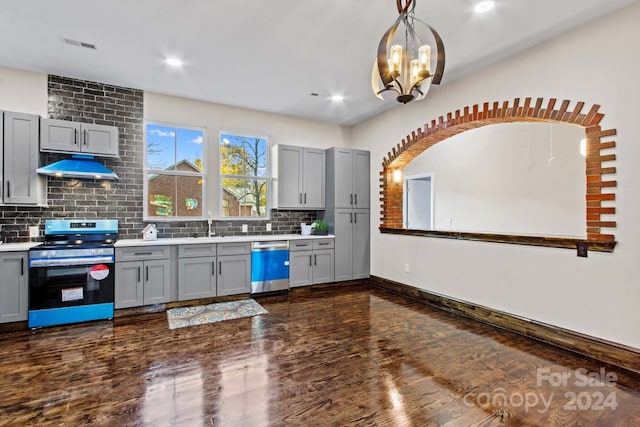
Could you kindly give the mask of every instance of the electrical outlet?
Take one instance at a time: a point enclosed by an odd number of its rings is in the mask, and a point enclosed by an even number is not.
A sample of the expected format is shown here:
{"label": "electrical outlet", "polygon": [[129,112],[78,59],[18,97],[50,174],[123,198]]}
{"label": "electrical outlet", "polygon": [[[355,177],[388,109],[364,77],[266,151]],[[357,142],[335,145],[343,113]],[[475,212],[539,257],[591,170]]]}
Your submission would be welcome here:
{"label": "electrical outlet", "polygon": [[30,226],[29,229],[29,237],[32,238],[38,238],[39,236],[39,227],[37,226]]}
{"label": "electrical outlet", "polygon": [[447,226],[452,226],[452,219],[449,217],[445,218],[444,219],[444,225]]}
{"label": "electrical outlet", "polygon": [[267,223],[266,226],[266,231],[272,231],[272,225],[271,223]]}
{"label": "electrical outlet", "polygon": [[242,231],[243,233],[247,233],[248,231],[248,225],[246,224],[242,224]]}
{"label": "electrical outlet", "polygon": [[405,273],[409,273],[410,271],[410,267],[409,263],[405,263],[404,266],[404,271]]}

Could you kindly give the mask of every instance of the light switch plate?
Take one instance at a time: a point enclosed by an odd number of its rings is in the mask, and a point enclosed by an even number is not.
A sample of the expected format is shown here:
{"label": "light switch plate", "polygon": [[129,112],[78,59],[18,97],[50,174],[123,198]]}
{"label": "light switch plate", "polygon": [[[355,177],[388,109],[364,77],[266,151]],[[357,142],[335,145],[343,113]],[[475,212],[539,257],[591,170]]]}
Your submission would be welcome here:
{"label": "light switch plate", "polygon": [[39,236],[39,227],[37,226],[30,226],[29,229],[29,237],[32,238],[38,238]]}
{"label": "light switch plate", "polygon": [[242,231],[243,233],[247,233],[248,231],[248,225],[246,224],[242,224]]}
{"label": "light switch plate", "polygon": [[271,223],[267,223],[266,226],[266,231],[272,231],[272,225]]}

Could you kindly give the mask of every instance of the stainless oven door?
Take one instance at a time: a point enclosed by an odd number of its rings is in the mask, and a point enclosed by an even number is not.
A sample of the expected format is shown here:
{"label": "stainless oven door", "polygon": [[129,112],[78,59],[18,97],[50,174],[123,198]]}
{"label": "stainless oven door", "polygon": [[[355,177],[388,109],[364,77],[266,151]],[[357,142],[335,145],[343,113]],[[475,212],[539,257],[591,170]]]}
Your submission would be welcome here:
{"label": "stainless oven door", "polygon": [[36,266],[32,262],[29,271],[29,327],[37,327],[109,318],[113,318],[114,287],[115,283],[113,262],[100,262],[96,263],[87,258],[84,265],[56,265]]}

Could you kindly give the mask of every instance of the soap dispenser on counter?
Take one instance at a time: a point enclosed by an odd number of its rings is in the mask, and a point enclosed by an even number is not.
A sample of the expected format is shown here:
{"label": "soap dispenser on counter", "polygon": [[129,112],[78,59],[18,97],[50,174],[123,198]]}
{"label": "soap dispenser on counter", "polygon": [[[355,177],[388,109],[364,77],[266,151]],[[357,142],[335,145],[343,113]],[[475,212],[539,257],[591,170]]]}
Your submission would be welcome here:
{"label": "soap dispenser on counter", "polygon": [[147,224],[142,231],[143,240],[151,241],[152,240],[157,240],[157,229],[155,224]]}

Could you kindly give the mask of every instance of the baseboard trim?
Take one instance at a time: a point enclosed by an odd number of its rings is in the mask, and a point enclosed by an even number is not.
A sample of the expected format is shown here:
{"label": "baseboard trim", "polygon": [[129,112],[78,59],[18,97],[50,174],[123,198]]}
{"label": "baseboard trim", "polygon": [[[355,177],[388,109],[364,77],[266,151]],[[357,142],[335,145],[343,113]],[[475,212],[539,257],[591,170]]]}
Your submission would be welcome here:
{"label": "baseboard trim", "polygon": [[526,318],[446,296],[376,276],[371,276],[369,282],[372,286],[390,291],[439,308],[457,314],[517,333],[597,360],[640,373],[640,349],[605,340]]}

